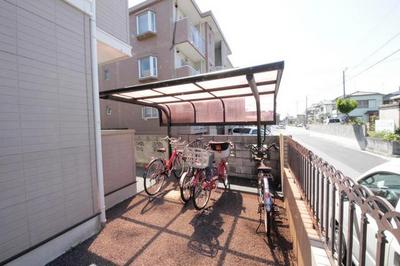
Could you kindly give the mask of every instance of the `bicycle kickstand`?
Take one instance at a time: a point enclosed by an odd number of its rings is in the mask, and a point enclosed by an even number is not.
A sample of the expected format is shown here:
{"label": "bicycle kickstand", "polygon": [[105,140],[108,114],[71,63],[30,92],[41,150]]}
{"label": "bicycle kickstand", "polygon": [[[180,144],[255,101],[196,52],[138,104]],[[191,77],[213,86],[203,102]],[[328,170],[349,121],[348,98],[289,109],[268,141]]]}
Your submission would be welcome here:
{"label": "bicycle kickstand", "polygon": [[258,209],[258,213],[260,214],[258,228],[257,226],[256,233],[258,233],[258,231],[263,221],[262,220],[262,209],[261,204],[259,204]]}

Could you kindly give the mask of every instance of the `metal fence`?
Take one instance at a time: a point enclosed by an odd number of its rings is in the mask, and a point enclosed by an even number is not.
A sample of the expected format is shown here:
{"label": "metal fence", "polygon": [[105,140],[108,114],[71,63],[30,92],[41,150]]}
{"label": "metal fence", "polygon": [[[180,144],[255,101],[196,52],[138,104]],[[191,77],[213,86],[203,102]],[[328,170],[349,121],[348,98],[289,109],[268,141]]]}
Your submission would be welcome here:
{"label": "metal fence", "polygon": [[[395,211],[391,204],[384,198],[376,196],[366,187],[359,184],[339,171],[309,150],[287,136],[285,140],[287,147],[287,163],[293,173],[311,212],[320,233],[325,239],[326,244],[334,258],[338,258],[338,264],[352,265],[353,255],[358,261],[358,265],[366,265],[367,231],[372,229],[367,224],[376,223],[377,227],[376,234],[370,230],[369,234],[374,233],[376,239],[369,243],[376,241],[376,248],[373,253],[376,265],[395,265],[396,260],[400,259],[399,254],[393,254],[387,257],[388,238],[400,242],[400,213]],[[357,236],[358,250],[353,250],[353,241]],[[346,223],[348,228],[343,228]]]}

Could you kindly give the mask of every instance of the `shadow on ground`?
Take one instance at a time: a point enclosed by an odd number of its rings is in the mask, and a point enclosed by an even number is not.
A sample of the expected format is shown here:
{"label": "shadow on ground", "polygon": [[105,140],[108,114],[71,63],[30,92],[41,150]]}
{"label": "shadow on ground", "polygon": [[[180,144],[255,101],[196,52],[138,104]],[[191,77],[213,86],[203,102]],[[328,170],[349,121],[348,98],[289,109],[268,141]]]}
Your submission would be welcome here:
{"label": "shadow on ground", "polygon": [[256,195],[234,191],[214,190],[207,208],[201,211],[196,211],[190,202],[184,206],[180,201],[176,183],[172,178],[164,191],[154,198],[149,198],[145,193],[141,193],[125,201],[111,209],[107,213],[108,221],[104,229],[98,234],[72,249],[48,265],[160,265],[220,265],[294,265],[292,247],[288,225],[284,210],[282,201],[276,200],[279,210],[276,215],[271,237],[267,239],[263,233],[256,233],[256,229],[259,223],[259,217],[257,213],[257,200]]}

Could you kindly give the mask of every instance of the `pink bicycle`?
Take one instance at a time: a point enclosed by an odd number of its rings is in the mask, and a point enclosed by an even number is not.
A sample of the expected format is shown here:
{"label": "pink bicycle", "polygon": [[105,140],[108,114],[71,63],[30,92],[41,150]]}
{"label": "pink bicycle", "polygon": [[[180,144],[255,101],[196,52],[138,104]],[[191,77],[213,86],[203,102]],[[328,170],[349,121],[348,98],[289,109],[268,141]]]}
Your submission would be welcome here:
{"label": "pink bicycle", "polygon": [[[145,167],[144,178],[144,187],[145,191],[148,195],[152,196],[158,193],[161,189],[164,183],[165,179],[173,173],[176,178],[180,178],[185,169],[185,163],[182,155],[182,151],[178,150],[176,146],[181,146],[185,145],[185,142],[182,142],[180,138],[171,138],[167,136],[162,140],[168,140],[174,148],[169,159],[161,158],[156,158],[150,161],[150,163]],[[156,151],[166,154],[166,148],[160,148]]]}
{"label": "pink bicycle", "polygon": [[226,190],[229,185],[227,171],[227,164],[228,166],[227,158],[229,157],[230,153],[231,142],[218,142],[210,141],[208,144],[208,149],[192,148],[186,148],[185,151],[186,162],[190,168],[191,173],[185,173],[191,177],[189,183],[185,188],[191,190],[190,196],[196,209],[200,210],[204,208],[207,204],[211,195],[211,191],[217,187],[218,182],[222,182]]}

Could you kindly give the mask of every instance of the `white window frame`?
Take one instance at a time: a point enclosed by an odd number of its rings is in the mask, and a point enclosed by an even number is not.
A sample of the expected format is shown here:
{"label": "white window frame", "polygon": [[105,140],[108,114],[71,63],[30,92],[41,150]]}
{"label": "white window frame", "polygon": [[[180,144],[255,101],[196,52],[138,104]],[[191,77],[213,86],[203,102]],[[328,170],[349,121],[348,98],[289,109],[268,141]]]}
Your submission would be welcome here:
{"label": "white window frame", "polygon": [[[142,109],[142,119],[145,120],[154,119],[158,119],[159,117],[159,113],[158,109],[152,107],[144,106]],[[145,110],[149,110],[147,109],[151,109],[151,113],[150,116],[146,115],[146,114]]]}
{"label": "white window frame", "polygon": [[[143,79],[151,77],[156,78],[158,77],[158,62],[157,57],[153,56],[147,56],[139,59],[138,60],[138,65],[139,79]],[[148,58],[149,58],[150,72],[151,73],[147,76],[144,76],[142,72],[141,64],[141,60],[147,59]]]}
{"label": "white window frame", "polygon": [[[156,15],[154,11],[148,10],[137,15],[136,18],[136,30],[137,36],[140,36],[145,34],[149,32],[154,33],[158,32],[157,31],[156,26]],[[147,30],[144,31],[140,33],[139,28],[139,17],[146,15],[147,17]]]}

